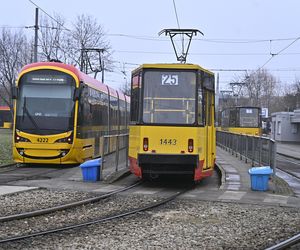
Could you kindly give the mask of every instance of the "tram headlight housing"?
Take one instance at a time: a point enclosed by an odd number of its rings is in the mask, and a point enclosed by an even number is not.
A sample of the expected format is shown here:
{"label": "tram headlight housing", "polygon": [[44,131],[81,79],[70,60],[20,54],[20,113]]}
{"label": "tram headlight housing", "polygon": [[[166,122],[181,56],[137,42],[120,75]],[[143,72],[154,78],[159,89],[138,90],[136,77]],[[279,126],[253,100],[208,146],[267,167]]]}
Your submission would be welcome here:
{"label": "tram headlight housing", "polygon": [[146,137],[144,137],[143,140],[143,149],[144,151],[148,151],[149,147],[149,139]]}
{"label": "tram headlight housing", "polygon": [[73,142],[73,133],[71,133],[71,135],[67,137],[56,140],[55,143],[65,143],[72,144]]}
{"label": "tram headlight housing", "polygon": [[63,157],[67,155],[69,151],[70,150],[61,150],[61,157]]}
{"label": "tram headlight housing", "polygon": [[22,156],[24,155],[24,149],[22,148],[17,148],[18,153]]}
{"label": "tram headlight housing", "polygon": [[30,140],[21,136],[20,136],[16,134],[15,137],[15,141],[16,143],[21,142],[30,142]]}
{"label": "tram headlight housing", "polygon": [[193,139],[188,139],[188,152],[191,153],[193,152],[194,148],[194,144]]}

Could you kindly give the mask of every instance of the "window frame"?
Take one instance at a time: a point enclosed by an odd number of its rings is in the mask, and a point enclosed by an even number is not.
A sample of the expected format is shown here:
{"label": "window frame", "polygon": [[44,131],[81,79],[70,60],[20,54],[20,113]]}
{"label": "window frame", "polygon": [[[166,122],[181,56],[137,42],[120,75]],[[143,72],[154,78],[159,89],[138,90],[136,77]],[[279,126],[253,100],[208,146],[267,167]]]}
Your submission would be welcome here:
{"label": "window frame", "polygon": [[[189,127],[193,127],[204,126],[204,124],[199,125],[197,120],[198,108],[198,90],[199,86],[201,87],[203,92],[202,79],[201,81],[202,77],[199,76],[199,72],[203,72],[196,69],[190,69],[170,68],[145,68],[140,72],[142,72],[142,76],[140,84],[141,85],[140,92],[140,100],[139,104],[140,109],[138,121],[137,125],[158,126],[174,126]],[[144,89],[145,83],[144,85],[145,77],[145,73],[150,71],[154,71],[155,72],[159,71],[168,72],[168,71],[172,72],[179,71],[194,72],[196,77],[195,91],[195,120],[192,124],[174,123],[145,123],[143,120],[143,110],[144,106],[142,101],[144,100]]]}

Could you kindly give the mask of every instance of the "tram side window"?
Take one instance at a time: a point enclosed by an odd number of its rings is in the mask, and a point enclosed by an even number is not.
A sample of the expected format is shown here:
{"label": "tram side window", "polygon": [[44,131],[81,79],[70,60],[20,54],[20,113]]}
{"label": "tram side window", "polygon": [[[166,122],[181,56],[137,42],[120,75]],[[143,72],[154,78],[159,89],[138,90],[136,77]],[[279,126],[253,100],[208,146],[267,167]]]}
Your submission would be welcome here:
{"label": "tram side window", "polygon": [[221,116],[221,126],[224,127],[229,127],[229,110],[227,109],[225,110],[223,110]]}
{"label": "tram side window", "polygon": [[203,114],[204,112],[203,111],[204,109],[203,92],[201,88],[199,89],[198,90],[198,124],[200,125],[204,125],[204,119]]}
{"label": "tram side window", "polygon": [[207,102],[206,100],[207,108],[207,124],[208,126],[212,126],[212,96],[211,92],[207,91],[206,95],[207,97]]}
{"label": "tram side window", "polygon": [[88,89],[89,88],[85,87],[82,92],[81,95],[79,106],[78,123],[79,126],[88,125],[89,121],[88,120],[88,116],[90,113],[90,106],[88,103]]}
{"label": "tram side window", "polygon": [[87,87],[83,90],[80,100],[79,107],[78,124],[79,126],[90,125],[88,126],[97,125],[107,126],[108,112],[108,96],[106,93],[100,92],[91,88]]}
{"label": "tram side window", "polygon": [[101,118],[101,123],[99,123],[103,126],[107,126],[108,124],[108,105],[109,107],[108,98],[108,94],[101,92],[100,93],[100,111],[99,115]]}
{"label": "tram side window", "polygon": [[120,100],[120,125],[123,126],[126,124],[125,117],[125,111],[126,113],[125,107],[126,109],[125,105],[125,101],[124,100]]}
{"label": "tram side window", "polygon": [[128,125],[130,116],[130,105],[127,101],[126,103],[126,127]]}
{"label": "tram side window", "polygon": [[100,99],[98,93],[99,92],[91,88],[89,90],[90,94],[89,98],[91,118],[92,125],[97,125],[101,124],[101,116],[99,115],[100,113]]}
{"label": "tram side window", "polygon": [[234,108],[234,110],[230,110],[229,121],[229,126],[232,127],[236,127],[237,123],[237,112]]}
{"label": "tram side window", "polygon": [[140,79],[139,75],[136,75],[132,77],[131,90],[131,94],[130,111],[130,121],[133,122],[137,122],[138,120],[139,103],[140,89],[140,83],[139,79]]}
{"label": "tram side window", "polygon": [[111,96],[110,97],[110,123],[112,127],[110,128],[115,131],[119,128],[117,128],[118,124],[118,98]]}

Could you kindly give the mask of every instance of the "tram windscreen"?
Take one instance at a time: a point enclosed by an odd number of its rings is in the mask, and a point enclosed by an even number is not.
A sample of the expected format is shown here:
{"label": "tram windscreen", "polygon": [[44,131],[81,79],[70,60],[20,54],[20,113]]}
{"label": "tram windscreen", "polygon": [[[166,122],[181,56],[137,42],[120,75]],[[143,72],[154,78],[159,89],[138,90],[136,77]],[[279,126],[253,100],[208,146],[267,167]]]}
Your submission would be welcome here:
{"label": "tram windscreen", "polygon": [[19,95],[17,100],[16,119],[16,128],[25,132],[44,135],[49,134],[55,134],[65,132],[73,129],[74,117],[74,105],[73,96],[75,88],[75,80],[69,75],[60,71],[50,70],[37,70],[28,73],[22,76],[19,83]]}
{"label": "tram windscreen", "polygon": [[143,122],[153,124],[195,124],[195,119],[196,87],[196,71],[162,71],[164,70],[157,71],[149,70],[144,73],[143,90]]}
{"label": "tram windscreen", "polygon": [[242,127],[250,127],[255,128],[259,127],[259,110],[258,108],[254,108],[248,107],[250,108],[240,108],[239,115],[239,126]]}

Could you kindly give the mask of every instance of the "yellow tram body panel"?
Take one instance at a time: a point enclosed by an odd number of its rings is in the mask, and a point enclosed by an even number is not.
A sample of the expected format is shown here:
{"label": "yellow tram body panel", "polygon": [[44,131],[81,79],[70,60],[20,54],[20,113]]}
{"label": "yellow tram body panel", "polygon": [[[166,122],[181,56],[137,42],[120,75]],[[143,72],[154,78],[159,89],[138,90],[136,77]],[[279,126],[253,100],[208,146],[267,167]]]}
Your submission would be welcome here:
{"label": "yellow tram body panel", "polygon": [[230,127],[228,128],[223,128],[222,131],[226,131],[231,133],[247,135],[256,136],[261,136],[262,134],[262,129],[260,128],[253,128],[237,127]]}
{"label": "yellow tram body panel", "polygon": [[14,161],[18,163],[28,163],[61,164],[61,163],[68,164],[77,164],[82,162],[86,159],[93,158],[94,156],[94,148],[95,140],[92,138],[86,139],[82,139],[76,138],[72,144],[65,142],[56,142],[63,138],[67,138],[71,136],[73,132],[68,132],[60,134],[43,136],[39,135],[35,135],[22,132],[15,132],[18,133],[14,136],[19,136],[27,140],[23,142],[14,143],[13,150]]}
{"label": "yellow tram body panel", "polygon": [[[136,165],[140,168],[138,160],[139,156],[146,155],[150,159],[160,155],[168,157],[173,156],[183,157],[188,156],[194,156],[199,160],[195,164],[195,169],[202,172],[198,174],[202,177],[210,176],[214,167],[216,151],[215,143],[213,143],[213,137],[216,135],[214,130],[209,131],[206,127],[188,127],[154,126],[129,126],[130,133],[129,160],[136,162],[130,166]],[[189,152],[188,145],[189,138],[193,140],[193,151]],[[148,138],[148,150],[144,151],[144,138]],[[132,169],[130,170],[138,175],[142,174],[136,172],[143,170]],[[182,167],[184,171],[184,166],[182,166]]]}

